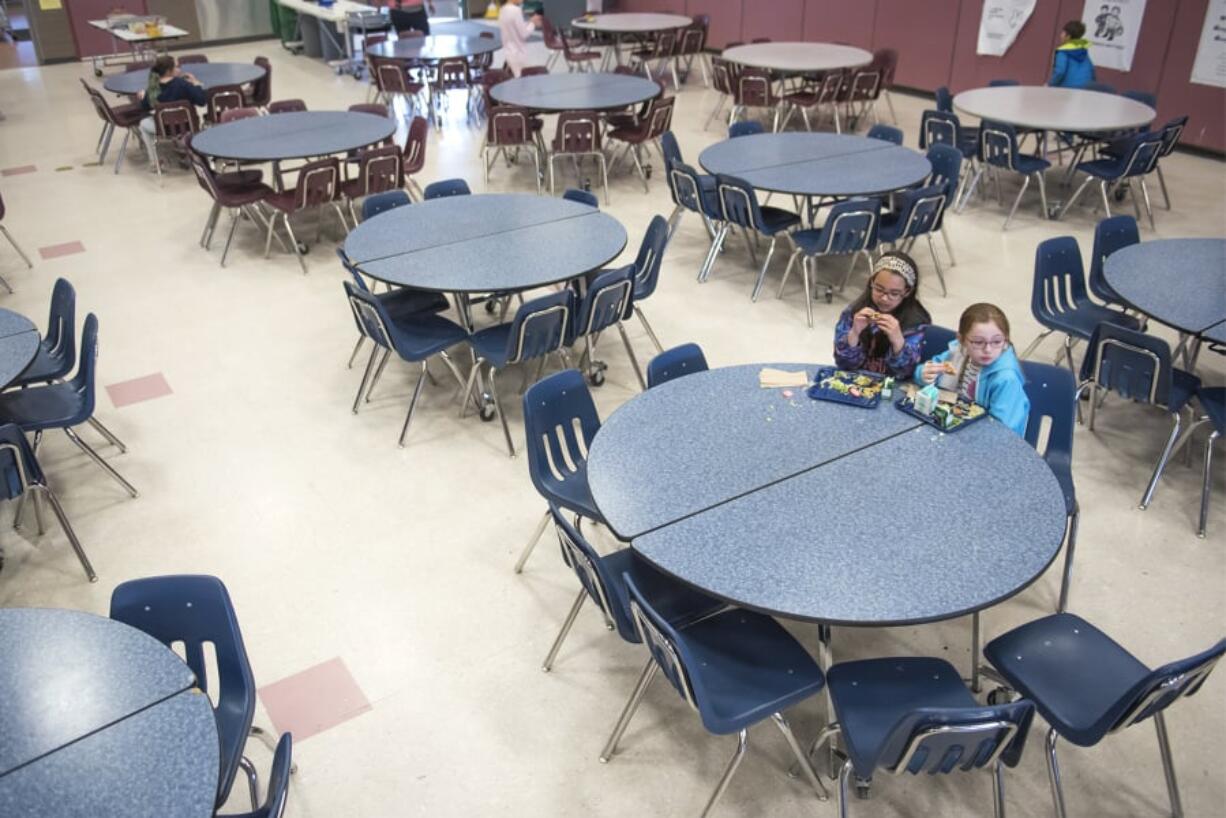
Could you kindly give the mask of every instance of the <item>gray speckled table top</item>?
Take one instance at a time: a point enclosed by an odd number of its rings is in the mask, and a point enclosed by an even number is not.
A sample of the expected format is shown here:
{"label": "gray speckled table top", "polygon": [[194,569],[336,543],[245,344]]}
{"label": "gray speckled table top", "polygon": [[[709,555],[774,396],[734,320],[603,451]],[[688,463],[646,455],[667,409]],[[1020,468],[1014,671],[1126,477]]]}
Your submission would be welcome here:
{"label": "gray speckled table top", "polygon": [[625,12],[621,13],[597,14],[590,16],[581,16],[572,20],[571,24],[574,28],[611,33],[648,33],[687,27],[693,23],[693,19],[687,16],[674,14],[645,12]]}
{"label": "gray speckled table top", "polygon": [[807,133],[760,134],[724,140],[703,150],[698,161],[707,172],[736,176],[744,179],[759,190],[808,196],[847,196],[883,193],[901,189],[924,179],[931,171],[931,163],[918,152],[880,140],[851,135]]}
{"label": "gray speckled table top", "polygon": [[207,696],[194,690],[180,693],[48,756],[0,778],[0,816],[56,816],[60,818],[207,818],[213,815],[219,765],[219,747],[214,715]]}
{"label": "gray speckled table top", "polygon": [[495,101],[541,111],[608,110],[634,105],[659,96],[662,90],[658,84],[643,77],[606,73],[591,73],[579,72],[523,77],[502,82],[492,88],[490,92]]}
{"label": "gray speckled table top", "polygon": [[394,119],[371,114],[336,111],[306,111],[248,118],[207,128],[192,139],[192,147],[203,155],[217,158],[256,162],[288,160],[337,154],[380,142],[395,133],[396,123]]}
{"label": "gray speckled table top", "polygon": [[725,59],[749,67],[765,69],[782,73],[798,73],[834,70],[864,66],[872,62],[872,54],[864,49],[839,44],[804,42],[771,42],[747,44],[727,49],[721,54]]}
{"label": "gray speckled table top", "polygon": [[365,49],[368,55],[379,58],[434,62],[445,59],[469,57],[498,50],[502,46],[496,33],[494,37],[442,35],[406,38],[380,43]]}
{"label": "gray speckled table top", "polygon": [[193,672],[161,643],[140,631],[111,620],[74,610],[0,608],[0,709],[0,776],[191,687],[196,683]]}
{"label": "gray speckled table top", "polygon": [[1226,320],[1226,239],[1167,239],[1144,241],[1119,250],[1107,257],[1104,266],[1104,275],[1109,285],[1132,306],[1161,323],[1191,334],[1198,334]]}
{"label": "gray speckled table top", "polygon": [[345,252],[364,273],[388,283],[443,292],[483,292],[527,289],[573,278],[601,267],[619,255],[628,240],[623,226],[606,213],[579,203],[528,194],[483,194],[442,198],[394,209],[360,224],[345,241]]}
{"label": "gray speckled table top", "polygon": [[1202,335],[1205,340],[1217,344],[1226,345],[1226,320],[1207,329]]}
{"label": "gray speckled table top", "polygon": [[6,309],[0,308],[0,337],[8,336],[36,330],[36,328],[32,321],[19,313]]}
{"label": "gray speckled table top", "polygon": [[[264,76],[265,68],[251,63],[193,63],[183,68],[183,72],[193,74],[205,90],[222,85],[241,85],[252,82]],[[146,89],[149,77],[149,69],[141,69],[107,77],[103,87],[108,91],[118,94],[134,94]]]}
{"label": "gray speckled table top", "polygon": [[[618,537],[625,540],[785,478],[917,425],[918,421],[898,411],[874,411],[808,398],[802,387],[792,387],[790,399],[779,389],[760,389],[757,378],[762,364],[715,369],[683,377],[649,390],[623,405],[605,420],[594,439],[587,464],[589,484],[603,516]],[[812,379],[816,364],[769,364],[788,371],[803,370]]]}
{"label": "gray speckled table top", "polygon": [[7,386],[21,374],[35,357],[40,339],[39,333],[32,322],[24,316],[10,310],[0,309],[0,388]]}
{"label": "gray speckled table top", "polygon": [[[792,401],[783,401],[780,391],[757,388],[757,365],[693,374],[648,391],[615,411],[595,437],[587,465],[594,500],[615,532],[631,531],[633,547],[660,568],[699,589],[730,602],[784,617],[837,624],[880,625],[915,623],[949,618],[990,606],[1025,588],[1058,554],[1065,526],[1065,504],[1055,476],[1030,445],[991,418],[955,434],[943,434],[884,403],[873,411],[810,400],[796,387]],[[877,505],[890,507],[891,524],[878,524]],[[938,480],[951,487],[947,492],[933,489]]]}
{"label": "gray speckled table top", "polygon": [[1147,105],[1119,95],[1082,89],[1019,85],[973,89],[957,94],[953,100],[954,107],[960,111],[984,119],[991,119],[1026,128],[1079,132],[1114,131],[1144,126],[1155,118],[1156,111]]}

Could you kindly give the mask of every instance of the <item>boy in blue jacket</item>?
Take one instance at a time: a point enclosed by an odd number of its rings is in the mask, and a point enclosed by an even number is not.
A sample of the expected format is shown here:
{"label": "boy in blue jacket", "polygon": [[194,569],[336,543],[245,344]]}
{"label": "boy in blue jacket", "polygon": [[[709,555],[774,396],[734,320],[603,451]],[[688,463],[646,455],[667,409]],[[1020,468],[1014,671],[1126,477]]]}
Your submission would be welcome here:
{"label": "boy in blue jacket", "polygon": [[1052,75],[1048,83],[1049,86],[1073,88],[1082,88],[1096,80],[1095,70],[1088,51],[1090,42],[1084,38],[1086,30],[1084,23],[1078,20],[1068,21],[1063,27],[1061,44],[1055,51]]}
{"label": "boy in blue jacket", "polygon": [[987,409],[988,413],[1024,438],[1030,407],[1024,388],[1025,379],[1009,339],[1009,323],[1003,312],[993,304],[980,303],[969,306],[960,318],[957,340],[950,342],[949,348],[918,369],[915,380],[924,386],[933,383],[943,374],[950,376],[951,383],[962,400],[977,403]]}

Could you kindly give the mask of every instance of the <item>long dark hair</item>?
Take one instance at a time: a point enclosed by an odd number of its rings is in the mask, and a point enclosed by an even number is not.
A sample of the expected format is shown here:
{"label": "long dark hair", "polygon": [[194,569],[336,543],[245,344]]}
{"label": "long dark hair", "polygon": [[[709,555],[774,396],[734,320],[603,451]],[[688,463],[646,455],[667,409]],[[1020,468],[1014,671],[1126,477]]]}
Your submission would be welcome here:
{"label": "long dark hair", "polygon": [[[872,299],[872,284],[877,274],[884,271],[898,275],[893,270],[881,264],[881,260],[892,257],[908,265],[914,273],[915,283],[897,306],[889,313],[898,320],[901,329],[904,334],[931,323],[931,316],[918,299],[919,275],[918,266],[912,257],[902,251],[892,251],[882,255],[869,278],[863,292],[847,309],[852,316],[866,306],[877,309]],[[866,351],[868,358],[883,358],[889,354],[889,340],[885,333],[875,331],[871,324],[862,331],[860,339],[860,347]]]}

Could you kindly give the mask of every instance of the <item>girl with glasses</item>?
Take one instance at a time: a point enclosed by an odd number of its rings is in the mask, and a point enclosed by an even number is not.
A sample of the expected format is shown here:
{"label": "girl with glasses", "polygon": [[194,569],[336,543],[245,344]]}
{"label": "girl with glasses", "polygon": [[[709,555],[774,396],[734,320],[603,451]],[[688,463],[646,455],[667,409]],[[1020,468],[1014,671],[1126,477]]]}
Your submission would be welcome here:
{"label": "girl with glasses", "polygon": [[1024,436],[1030,407],[1024,388],[1025,379],[1009,338],[1009,320],[999,308],[992,304],[978,303],[967,308],[961,316],[956,340],[951,342],[948,348],[918,369],[916,380],[925,385],[933,383],[942,375],[948,376],[960,399],[981,405],[994,417],[1020,436]]}
{"label": "girl with glasses", "polygon": [[932,321],[930,315],[917,298],[918,268],[911,256],[901,252],[884,253],[877,261],[864,293],[842,312],[835,331],[835,363],[840,369],[872,371],[900,379],[910,379],[919,360],[924,328]]}

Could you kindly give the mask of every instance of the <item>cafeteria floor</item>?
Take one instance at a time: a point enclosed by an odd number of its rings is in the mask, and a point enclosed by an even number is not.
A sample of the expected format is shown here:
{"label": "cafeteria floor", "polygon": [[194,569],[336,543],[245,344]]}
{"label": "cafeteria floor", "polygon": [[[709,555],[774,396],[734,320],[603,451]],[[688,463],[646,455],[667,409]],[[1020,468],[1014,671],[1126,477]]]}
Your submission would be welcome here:
{"label": "cafeteria floor", "polygon": [[[218,267],[221,240],[207,253],[196,244],[210,204],[189,171],[171,169],[161,186],[136,148],[119,176],[92,163],[99,122],[79,84],[85,65],[0,71],[3,222],[37,262],[29,271],[7,246],[0,247],[0,271],[17,290],[2,303],[44,325],[53,280],[66,276],[78,290],[78,323],[91,311],[100,317],[99,387],[98,415],[130,446],[127,454],[103,451],[142,494],[133,501],[60,435],[49,435],[40,456],[101,578],[89,585],[59,529],[38,540],[10,528],[11,502],[3,512],[0,605],[67,607],[105,614],[113,586],[129,578],[172,573],[215,573],[230,587],[261,693],[257,724],[294,727],[296,763],[287,816],[653,815],[697,815],[733,751],[734,739],[707,735],[694,714],[667,685],[656,682],[611,764],[596,757],[644,661],[641,647],[624,644],[586,607],[549,675],[539,668],[577,589],[549,535],[518,577],[511,566],[543,510],[522,458],[507,459],[499,424],[457,418],[450,388],[427,388],[404,450],[395,445],[415,372],[395,362],[359,416],[349,412],[362,367],[344,367],[356,337],[330,238],[310,249],[308,276],[283,250],[264,261],[262,235],[244,224],[225,268]],[[1153,666],[1204,649],[1226,631],[1226,481],[1218,467],[1208,540],[1195,537],[1203,436],[1198,436],[1191,467],[1173,462],[1148,512],[1135,507],[1170,427],[1161,412],[1113,399],[1099,412],[1096,432],[1077,430],[1074,463],[1082,520],[1070,605]],[[829,361],[841,299],[815,303],[815,329],[806,329],[798,283],[781,299],[748,300],[754,276],[742,243],[731,243],[704,286],[693,279],[708,245],[701,224],[690,214],[668,249],[658,292],[644,305],[664,346],[699,342],[713,366],[768,360]],[[942,298],[927,249],[917,246],[924,302],[940,325],[954,326],[963,306],[994,301],[1009,314],[1019,349],[1038,331],[1029,311],[1034,246],[1052,236],[1073,234],[1088,257],[1095,218],[1086,206],[1062,223],[1041,222],[1030,190],[1012,227],[1001,232],[1005,211],[989,198],[946,220],[958,259]],[[1142,724],[1087,750],[1062,744],[1061,763],[1071,815],[1162,815],[1168,808],[1154,730]],[[1167,717],[1186,812],[1215,815],[1226,800],[1226,679],[1219,673],[1202,694],[1175,706]],[[763,724],[717,812],[719,816],[834,816],[836,803],[817,804],[802,780],[787,778],[788,750],[775,729]],[[1224,235],[1226,175],[1219,160],[1178,153],[1163,161],[1174,204],[1141,238]],[[851,804],[855,815],[983,815],[991,799],[988,775],[877,778],[870,801]],[[315,111],[364,102],[365,86],[268,41],[206,50],[212,62],[272,58],[274,99],[300,97]],[[970,619],[919,627],[835,631],[835,659],[901,654],[936,655],[968,668]],[[478,130],[464,125],[462,95],[456,95],[445,129],[431,131],[423,182],[458,176],[482,192]],[[612,182],[610,212],[625,224],[633,253],[651,216],[672,208],[657,159],[650,195],[624,167]],[[1005,776],[1011,815],[1048,815],[1051,805],[1038,726],[1020,766]],[[985,639],[1053,610],[1060,572],[1053,569],[1023,593],[984,614]],[[717,96],[694,80],[680,93],[673,127],[689,162],[723,135],[701,127]],[[857,515],[866,537],[906,537],[906,525],[867,484],[861,508],[784,508],[821,526],[828,515]],[[638,392],[623,349],[610,340],[602,349],[611,369],[595,400],[604,417]],[[911,147],[927,99],[895,93],[894,104]],[[498,163],[489,190],[531,190],[531,170]],[[801,741],[811,741],[823,722],[817,698],[790,714]],[[937,502],[960,487],[958,474],[917,474]],[[1206,351],[1200,363],[1206,380],[1223,383],[1223,358]],[[628,327],[640,360],[650,358],[651,344],[637,322]],[[271,753],[254,741],[247,752],[266,775]],[[509,396],[512,430],[523,439],[518,396]],[[815,626],[788,626],[816,653]],[[241,784],[226,805],[234,813],[246,806]],[[1059,343],[1050,338],[1035,357],[1050,361]]]}

